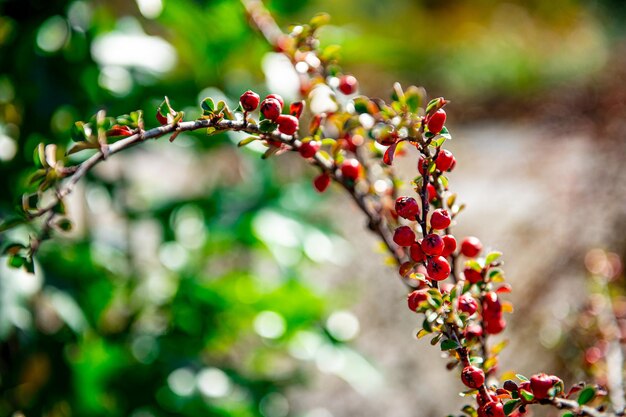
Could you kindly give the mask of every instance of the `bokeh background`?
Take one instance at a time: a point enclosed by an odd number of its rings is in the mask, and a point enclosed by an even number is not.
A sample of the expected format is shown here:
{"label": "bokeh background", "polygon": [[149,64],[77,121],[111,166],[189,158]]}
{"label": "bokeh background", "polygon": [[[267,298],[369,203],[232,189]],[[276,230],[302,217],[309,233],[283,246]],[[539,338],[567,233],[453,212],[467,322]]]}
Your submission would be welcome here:
{"label": "bokeh background", "polygon": [[[235,150],[236,137],[186,134],[171,144],[163,139],[115,156],[91,173],[72,196],[69,210],[75,229],[43,245],[34,275],[9,270],[0,258],[0,417],[20,411],[29,416],[257,416],[272,417],[417,416],[459,414],[461,384],[435,348],[413,339],[419,320],[406,309],[403,288],[354,205],[337,188],[319,197],[310,186],[313,170],[291,155],[263,162],[254,150]],[[488,247],[502,249],[516,310],[503,337],[511,340],[500,365],[501,370],[560,372],[569,385],[595,369],[581,355],[594,341],[570,334],[589,288],[584,265],[585,254],[592,248],[610,249],[624,256],[626,223],[626,82],[625,3],[621,1],[363,0],[279,0],[266,2],[283,28],[325,10],[332,15],[332,24],[322,32],[322,42],[341,44],[344,68],[358,76],[362,93],[387,98],[393,81],[424,86],[432,95],[450,98],[449,127],[455,138],[449,145],[459,162],[450,181],[468,207],[459,219],[458,235],[478,235]],[[148,121],[165,94],[191,118],[199,114],[198,102],[206,96],[223,97],[232,105],[246,88],[293,97],[284,68],[260,37],[248,27],[240,2],[232,0],[150,0],[72,1],[0,0],[0,218],[9,217],[28,186],[33,150],[39,141],[68,145],[70,125],[104,108],[113,116],[143,108]],[[29,238],[25,227],[0,235],[0,243]],[[412,179],[413,162],[399,159],[400,172]]]}

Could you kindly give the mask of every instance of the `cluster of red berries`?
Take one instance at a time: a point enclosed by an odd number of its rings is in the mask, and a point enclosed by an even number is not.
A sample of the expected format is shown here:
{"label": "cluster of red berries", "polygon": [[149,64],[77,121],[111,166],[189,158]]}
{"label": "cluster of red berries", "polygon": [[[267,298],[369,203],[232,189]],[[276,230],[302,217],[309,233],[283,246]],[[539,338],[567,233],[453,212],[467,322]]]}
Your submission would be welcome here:
{"label": "cluster of red berries", "polygon": [[[288,135],[294,135],[297,131],[299,123],[299,118],[303,110],[303,102],[295,102],[290,105],[290,115],[282,114],[284,102],[281,96],[277,94],[269,94],[261,103],[259,95],[249,89],[241,95],[240,100],[241,107],[246,113],[254,111],[260,106],[260,112],[264,119],[270,120],[276,123],[279,132]],[[347,158],[338,167],[342,178],[347,181],[352,182],[356,181],[361,174],[361,164],[356,158]],[[299,145],[298,151],[303,158],[310,158],[314,157],[321,147],[321,142],[316,140],[306,140]],[[358,85],[355,77],[347,75],[340,78],[339,88],[344,94],[349,95],[355,93]],[[320,192],[324,192],[328,187],[331,181],[331,176],[327,173],[322,173],[314,179],[313,184],[315,189]]]}
{"label": "cluster of red berries", "polygon": [[[456,164],[456,159],[451,151],[445,149],[441,149],[434,159],[436,169],[442,172],[451,172],[455,168]],[[429,165],[429,160],[423,157],[419,158],[417,167],[420,174],[422,175],[426,175]]]}
{"label": "cluster of red berries", "polygon": [[[504,383],[503,388],[497,389],[495,393],[489,393],[489,398],[485,398],[480,393],[477,398],[479,406],[478,413],[478,417],[505,417],[504,409],[501,399],[522,398],[524,404],[551,398],[559,394],[563,388],[563,383],[561,379],[553,375],[548,375],[544,373],[540,373],[532,376],[530,380],[526,380],[518,385],[514,381],[508,380]],[[482,380],[484,384],[484,375],[481,370],[472,366],[467,366],[462,372],[462,380],[469,388],[478,388],[481,384],[476,384]],[[521,391],[532,395],[531,400],[521,395]]]}
{"label": "cluster of red berries", "polygon": [[249,90],[240,96],[240,103],[245,113],[251,112],[256,110],[260,103],[260,112],[263,117],[277,124],[279,132],[286,135],[293,135],[297,132],[299,124],[299,119],[303,106],[301,102],[293,103],[290,107],[290,114],[282,114],[284,103],[283,98],[277,94],[269,94],[261,103],[259,94]]}
{"label": "cluster of red berries", "polygon": [[[410,226],[400,226],[394,231],[393,241],[400,246],[409,248],[409,253],[412,260],[417,263],[426,263],[428,278],[435,281],[442,281],[450,275],[450,266],[446,258],[456,252],[457,242],[452,234],[439,235],[436,231],[445,231],[450,225],[452,220],[448,211],[444,209],[435,209],[430,216],[430,226],[431,232],[422,239],[416,240],[416,234]],[[395,205],[395,211],[398,216],[411,221],[419,221],[421,209],[417,201],[413,197],[403,196],[397,199]],[[475,258],[483,248],[479,240],[473,237],[469,237],[462,240],[460,253],[469,258]]]}
{"label": "cluster of red berries", "polygon": [[[361,164],[357,159],[353,158],[348,158],[343,161],[339,166],[339,171],[341,176],[345,181],[350,182],[354,182],[360,177],[361,173]],[[331,179],[330,175],[326,173],[322,173],[313,180],[313,184],[315,189],[319,192],[324,192],[327,188],[330,183]]]}

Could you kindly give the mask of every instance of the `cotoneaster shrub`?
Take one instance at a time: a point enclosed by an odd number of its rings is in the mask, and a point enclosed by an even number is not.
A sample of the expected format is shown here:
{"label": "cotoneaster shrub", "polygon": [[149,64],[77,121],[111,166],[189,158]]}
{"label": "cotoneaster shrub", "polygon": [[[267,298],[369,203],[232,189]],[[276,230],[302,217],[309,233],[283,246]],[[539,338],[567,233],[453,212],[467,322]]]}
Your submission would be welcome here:
{"label": "cotoneaster shrub", "polygon": [[[505,295],[512,289],[505,281],[500,251],[484,252],[480,238],[455,236],[453,229],[465,205],[459,203],[447,176],[456,166],[457,160],[445,146],[453,137],[446,127],[448,101],[441,97],[427,100],[424,88],[393,84],[389,101],[360,94],[357,76],[343,72],[339,64],[336,46],[320,48],[315,32],[329,20],[326,14],[317,15],[307,24],[293,27],[289,34],[282,33],[260,2],[245,2],[251,22],[275,49],[285,55],[293,64],[300,77],[302,101],[287,103],[277,93],[261,97],[251,89],[241,93],[238,106],[232,110],[225,102],[208,97],[201,102],[202,117],[190,121],[165,98],[154,114],[146,118],[141,110],[118,116],[109,116],[102,110],[88,120],[74,123],[72,134],[73,146],[65,151],[53,145],[40,144],[35,153],[37,168],[30,181],[36,190],[23,196],[21,214],[2,224],[3,231],[24,223],[38,223],[39,231],[31,237],[29,244],[13,243],[3,249],[12,267],[34,271],[34,259],[41,244],[57,231],[68,231],[73,225],[65,213],[64,200],[82,178],[95,166],[115,154],[148,140],[167,136],[173,142],[181,132],[203,130],[209,135],[227,131],[238,131],[250,134],[238,146],[259,142],[267,148],[263,158],[276,157],[288,152],[296,152],[319,172],[311,185],[320,193],[327,191],[332,183],[349,195],[368,220],[368,226],[384,243],[407,290],[408,313],[422,323],[417,338],[426,338],[448,356],[447,369],[457,373],[467,389],[463,394],[469,400],[462,411],[470,417],[500,417],[525,414],[531,405],[549,405],[576,415],[598,416],[604,414],[623,415],[623,403],[606,404],[604,388],[582,384],[567,388],[559,377],[539,372],[527,378],[521,375],[497,384],[498,355],[505,344],[489,345],[489,337],[506,330],[505,315],[513,310]],[[394,157],[415,157],[415,177],[403,179],[397,178],[393,167]],[[79,165],[67,165],[67,155],[88,151],[93,153]],[[326,103],[323,111],[311,111],[310,103],[314,100]],[[414,191],[409,195],[399,195],[402,183],[409,183]]]}

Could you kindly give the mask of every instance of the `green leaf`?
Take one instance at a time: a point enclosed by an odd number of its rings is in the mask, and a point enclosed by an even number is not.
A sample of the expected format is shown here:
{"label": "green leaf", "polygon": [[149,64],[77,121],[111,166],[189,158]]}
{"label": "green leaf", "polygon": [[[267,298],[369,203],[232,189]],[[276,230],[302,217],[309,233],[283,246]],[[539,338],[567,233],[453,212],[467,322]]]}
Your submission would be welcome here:
{"label": "green leaf", "polygon": [[514,399],[516,400],[511,400],[506,402],[504,405],[504,413],[507,415],[511,414],[521,403],[521,399]]}
{"label": "green leaf", "polygon": [[460,348],[460,345],[455,341],[450,339],[446,339],[448,340],[444,340],[441,344],[440,347],[442,351],[452,350]]}
{"label": "green leaf", "polygon": [[71,139],[75,142],[81,142],[86,140],[87,139],[87,135],[85,133],[84,126],[85,128],[85,123],[81,121],[78,121],[73,124],[71,128],[70,135],[71,133]]}
{"label": "green leaf", "polygon": [[428,333],[432,333],[433,330],[432,329],[431,323],[429,320],[425,319],[424,319],[422,327],[423,330]]}
{"label": "green leaf", "polygon": [[441,97],[433,99],[432,99],[428,104],[425,111],[426,115],[429,115],[435,112],[446,104],[446,100]]}
{"label": "green leaf", "polygon": [[26,261],[27,263],[26,257],[19,255],[13,255],[8,258],[8,263],[9,267],[14,268],[19,268],[25,265]]}
{"label": "green leaf", "polygon": [[22,207],[25,212],[27,212],[32,210],[36,210],[38,202],[39,202],[39,196],[36,192],[32,194],[24,194],[22,197]]}
{"label": "green leaf", "polygon": [[477,412],[475,408],[469,405],[465,405],[462,409],[461,411],[468,415],[470,417],[475,417],[477,416]]}
{"label": "green leaf", "polygon": [[12,255],[10,256],[16,255],[23,250],[27,249],[25,248],[27,247],[23,245],[24,244],[14,243],[9,245],[3,249],[3,254],[8,255]]}
{"label": "green leaf", "polygon": [[59,200],[55,206],[54,204],[53,211],[53,212],[57,214],[64,215],[66,214],[66,208],[65,204],[63,200]]}
{"label": "green leaf", "polygon": [[6,231],[22,224],[26,223],[26,220],[20,217],[12,217],[7,219],[6,219],[0,223],[0,233]]}
{"label": "green leaf", "polygon": [[367,97],[363,96],[358,96],[353,99],[354,107],[355,107],[355,111],[360,114],[369,113],[368,108],[369,100]]}
{"label": "green leaf", "polygon": [[417,339],[420,339],[426,336],[431,333],[431,332],[424,329],[420,329],[416,335]]}
{"label": "green leaf", "polygon": [[444,126],[440,132],[439,131],[439,135],[440,135],[447,140],[452,140],[452,137],[449,132],[447,128],[447,127]]}
{"label": "green leaf", "polygon": [[470,259],[465,262],[465,266],[470,268],[478,272],[480,272],[482,271],[482,267],[476,260]]}
{"label": "green leaf", "polygon": [[524,376],[520,374],[516,374],[515,376],[521,381],[523,382],[527,382],[530,380]]}
{"label": "green leaf", "polygon": [[320,54],[320,58],[325,61],[335,60],[339,58],[339,53],[341,49],[341,45],[331,44],[324,48]]}
{"label": "green leaf", "polygon": [[393,85],[392,100],[394,101],[398,101],[403,102],[404,98],[404,93],[400,83],[396,81]]}
{"label": "green leaf", "polygon": [[446,137],[439,135],[440,136],[431,143],[431,146],[436,147],[434,148],[440,147],[445,143],[446,139]]}
{"label": "green leaf", "polygon": [[97,143],[93,143],[85,141],[81,142],[76,143],[70,147],[66,153],[66,155],[70,155],[87,149],[96,149],[100,147]]}
{"label": "green leaf", "polygon": [[314,30],[322,26],[327,25],[330,21],[330,15],[327,13],[322,13],[324,12],[316,14],[310,21],[309,24],[313,30]]}
{"label": "green leaf", "polygon": [[530,402],[534,400],[534,395],[526,390],[520,389],[519,391],[520,395],[524,398],[525,401]]}
{"label": "green leaf", "polygon": [[587,404],[590,401],[595,397],[596,393],[596,392],[595,388],[588,386],[581,391],[577,400],[577,402],[581,405]]}
{"label": "green leaf", "polygon": [[250,136],[238,142],[237,146],[240,147],[246,146],[254,141],[259,139],[258,137],[254,136]]}
{"label": "green leaf", "polygon": [[266,120],[262,120],[259,124],[259,130],[263,133],[270,133],[274,131],[275,131],[278,126],[277,124],[268,119],[264,119]]}
{"label": "green leaf", "polygon": [[65,218],[61,218],[56,222],[56,226],[60,229],[65,232],[68,232],[72,229],[73,225],[71,221],[69,219]]}
{"label": "green leaf", "polygon": [[405,100],[407,107],[410,112],[417,113],[417,112],[422,104],[424,93],[423,89],[421,89],[415,86],[410,86],[405,93]]}
{"label": "green leaf", "polygon": [[35,148],[33,158],[34,162],[36,166],[44,168],[48,168],[48,165],[46,161],[45,154],[45,144],[43,143],[39,143],[37,147]]}
{"label": "green leaf", "polygon": [[39,182],[45,178],[47,174],[47,170],[45,169],[38,169],[30,176],[28,182],[30,186]]}
{"label": "green leaf", "polygon": [[215,108],[215,104],[212,98],[206,98],[202,100],[201,105],[202,110],[204,115],[210,115],[214,113]]}
{"label": "green leaf", "polygon": [[432,346],[436,345],[440,341],[443,336],[443,333],[438,333],[430,342],[430,343]]}
{"label": "green leaf", "polygon": [[563,412],[562,417],[574,417],[574,414],[571,412],[569,411],[564,413]]}
{"label": "green leaf", "polygon": [[499,259],[502,255],[502,253],[498,251],[492,251],[494,252],[490,252],[486,257],[485,261],[485,265],[489,265]]}
{"label": "green leaf", "polygon": [[26,257],[24,262],[23,267],[27,272],[31,273],[31,274],[35,272],[34,267],[34,263],[31,257]]}
{"label": "green leaf", "polygon": [[446,203],[448,207],[452,207],[454,204],[456,200],[457,196],[457,194],[453,194],[449,196]]}
{"label": "green leaf", "polygon": [[494,355],[495,355],[499,354],[509,343],[507,339],[503,340],[492,347],[491,346],[490,352]]}

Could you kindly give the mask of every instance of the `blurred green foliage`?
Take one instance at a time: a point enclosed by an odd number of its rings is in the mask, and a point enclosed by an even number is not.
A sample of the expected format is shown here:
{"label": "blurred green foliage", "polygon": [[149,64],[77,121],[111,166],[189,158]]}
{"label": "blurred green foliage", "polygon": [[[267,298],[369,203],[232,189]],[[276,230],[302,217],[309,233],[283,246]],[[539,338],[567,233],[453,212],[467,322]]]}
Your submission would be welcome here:
{"label": "blurred green foliage", "polygon": [[[2,266],[0,270],[0,417],[22,410],[26,415],[156,416],[185,415],[281,416],[287,413],[284,391],[291,385],[303,382],[307,362],[302,360],[304,338],[319,346],[336,344],[339,340],[324,328],[324,320],[341,302],[341,295],[329,296],[321,287],[300,278],[313,259],[329,262],[318,251],[341,241],[328,230],[315,225],[313,191],[300,180],[281,178],[274,164],[260,161],[257,154],[235,153],[228,137],[180,136],[176,144],[150,145],[156,158],[173,153],[189,162],[191,155],[207,155],[189,174],[195,191],[161,195],[133,178],[92,174],[87,180],[86,205],[79,203],[69,210],[78,227],[73,235],[46,244],[39,255],[36,276]],[[268,48],[248,26],[240,3],[231,1],[180,1],[160,7],[162,2],[0,1],[0,196],[0,218],[11,215],[33,167],[31,153],[39,140],[67,146],[72,122],[84,119],[103,107],[112,115],[146,108],[148,124],[155,125],[154,109],[166,93],[179,108],[197,106],[200,92],[209,87],[232,98],[251,87],[264,91],[260,61]],[[172,167],[162,160],[153,166],[163,177],[156,181],[167,183]],[[112,34],[137,45],[135,51],[122,50]],[[10,239],[26,240],[28,229],[11,230]],[[210,171],[224,171],[223,157],[234,165],[224,178]],[[299,227],[298,233],[283,228],[294,223]],[[136,150],[130,160],[146,151]],[[296,194],[300,205],[290,202]],[[285,11],[294,7],[286,2]]]}
{"label": "blurred green foliage", "polygon": [[[45,244],[38,258],[38,272],[35,276],[0,268],[0,417],[21,409],[28,415],[150,416],[183,415],[285,416],[288,412],[283,395],[289,386],[305,382],[307,351],[312,346],[334,346],[339,338],[322,325],[327,316],[347,300],[306,277],[312,262],[342,262],[341,239],[328,230],[328,220],[315,216],[319,203],[301,170],[259,161],[258,154],[230,152],[232,138],[182,134],[175,144],[149,144],[119,161],[132,167],[135,159],[145,157],[159,159],[146,175],[118,168],[89,175],[84,191],[70,214],[80,224],[71,236]],[[11,216],[33,170],[32,152],[39,141],[68,145],[70,125],[104,107],[111,116],[142,108],[153,125],[153,112],[164,95],[193,118],[201,97],[221,94],[233,101],[248,87],[264,93],[262,61],[268,45],[248,27],[240,2],[231,0],[124,1],[0,0],[0,218]],[[602,22],[621,1],[595,4],[572,0],[549,2],[435,1],[300,1],[276,0],[267,2],[281,24],[305,21],[317,11],[329,11],[335,24],[323,32],[323,43],[341,43],[348,68],[357,73],[365,89],[383,96],[394,79],[451,91],[454,97],[500,94],[520,94],[581,78],[603,67],[612,41]],[[180,190],[159,192],[174,175]],[[27,239],[27,228],[12,231],[11,239]],[[182,179],[173,170],[185,170],[188,162],[196,169]],[[8,238],[0,233],[0,245]]]}

